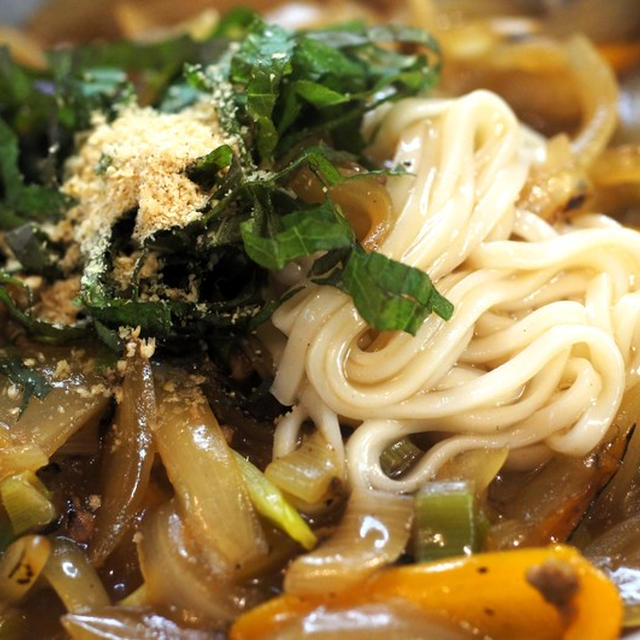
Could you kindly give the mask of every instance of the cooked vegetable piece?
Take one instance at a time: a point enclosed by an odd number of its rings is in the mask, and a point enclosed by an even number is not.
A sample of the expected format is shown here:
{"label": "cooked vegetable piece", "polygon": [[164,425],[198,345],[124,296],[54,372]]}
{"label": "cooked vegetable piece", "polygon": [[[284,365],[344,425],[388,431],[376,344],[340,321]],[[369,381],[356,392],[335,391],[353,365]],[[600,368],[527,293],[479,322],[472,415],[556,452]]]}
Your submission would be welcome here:
{"label": "cooked vegetable piece", "polygon": [[32,395],[42,400],[52,389],[48,382],[42,375],[30,368],[25,366],[19,358],[2,358],[0,361],[0,372],[8,378],[13,383],[22,387],[22,400],[19,411],[23,412],[27,405]]}
{"label": "cooked vegetable piece", "polygon": [[[315,505],[330,495],[332,485],[341,484],[339,471],[333,448],[328,444],[320,433],[316,431],[305,439],[299,447],[287,455],[275,459],[265,468],[265,476],[286,494],[292,496],[309,505]],[[299,505],[302,511],[305,511],[304,505]]]}
{"label": "cooked vegetable piece", "polygon": [[617,437],[612,441],[601,445],[597,451],[583,459],[559,455],[555,456],[524,483],[520,480],[518,484],[519,488],[502,510],[504,519],[491,527],[487,542],[488,547],[498,549],[524,545],[533,546],[566,540],[584,515],[594,497],[610,478],[617,468],[624,445],[624,438]]}
{"label": "cooked vegetable piece", "polygon": [[539,640],[614,640],[618,637],[622,616],[622,607],[616,588],[573,548],[557,545],[552,547],[473,555],[462,558],[393,568],[382,570],[342,591],[327,588],[324,592],[306,595],[285,595],[270,601],[246,614],[235,623],[230,632],[230,640],[266,640],[276,637],[281,630],[303,617],[313,618],[315,624],[319,624],[335,611],[369,604],[405,601],[416,606],[432,619],[464,626],[496,640],[512,640],[516,638],[535,638]]}
{"label": "cooked vegetable piece", "polygon": [[582,548],[582,552],[596,566],[601,569],[618,588],[624,604],[624,616],[625,626],[636,626],[640,620],[638,614],[640,610],[640,546],[638,538],[638,529],[640,525],[640,515],[636,514],[616,524]]}
{"label": "cooked vegetable piece", "polygon": [[243,587],[233,584],[232,579],[235,568],[218,555],[189,539],[182,520],[175,510],[175,504],[167,503],[145,517],[138,545],[141,569],[145,580],[145,600],[151,605],[164,606],[168,604],[185,612],[197,612],[199,617],[211,623],[222,624],[229,623],[239,615],[244,607],[251,603],[251,593]]}
{"label": "cooked vegetable piece", "polygon": [[175,489],[179,511],[188,529],[201,545],[211,547],[233,565],[240,565],[266,552],[266,541],[250,501],[234,456],[215,417],[202,393],[196,388],[181,388],[177,382],[160,384],[158,390],[157,428],[154,434],[158,451],[165,466],[169,478]]}
{"label": "cooked vegetable piece", "polygon": [[416,461],[422,456],[423,451],[418,447],[408,438],[403,438],[385,447],[380,457],[380,465],[385,474],[392,478],[400,476],[411,468]]}
{"label": "cooked vegetable piece", "polygon": [[[10,396],[4,393],[0,395],[0,419],[11,427],[11,437],[16,446],[29,446],[34,454],[33,447],[37,447],[45,456],[52,456],[64,442],[86,424],[99,418],[106,408],[110,394],[103,378],[95,374],[84,374],[78,371],[70,371],[68,376],[56,381],[54,388],[41,400],[34,397],[18,419],[15,401],[11,401]],[[48,374],[55,372],[57,364],[47,364]],[[60,366],[68,364],[66,360]]]}
{"label": "cooked vegetable piece", "polygon": [[632,516],[635,512],[635,498],[640,487],[640,432],[636,425],[637,417],[640,413],[640,384],[636,384],[625,392],[620,408],[612,425],[611,432],[619,444],[614,449],[614,454],[621,455],[620,447],[624,446],[628,434],[633,430],[628,440],[620,467],[601,493],[597,497],[586,516],[579,525],[574,535],[577,544],[582,547],[601,535],[611,526]]}
{"label": "cooked vegetable piece", "polygon": [[329,538],[316,549],[293,560],[285,574],[285,591],[294,594],[318,594],[341,589],[361,580],[376,568],[395,561],[404,551],[409,537],[413,513],[412,500],[408,497],[356,487],[349,498],[345,514]]}
{"label": "cooked vegetable piece", "polygon": [[141,344],[135,344],[136,353],[129,361],[122,388],[122,398],[117,410],[111,430],[105,444],[102,477],[101,505],[95,521],[95,533],[90,545],[90,556],[93,563],[99,565],[114,549],[139,511],[148,485],[154,458],[152,432],[156,425],[156,405],[153,374],[149,360],[141,353]]}
{"label": "cooked vegetable piece", "polygon": [[109,598],[95,570],[89,562],[83,550],[78,546],[66,538],[58,537],[52,541],[52,551],[42,572],[44,576],[60,598],[69,612],[74,613],[85,613],[110,604]]}
{"label": "cooked vegetable piece", "polygon": [[25,470],[36,471],[47,464],[49,459],[45,453],[39,446],[31,444],[26,444],[22,445],[7,445],[0,447],[0,477],[6,477],[12,474],[20,473]]}
{"label": "cooked vegetable piece", "polygon": [[30,530],[42,527],[50,523],[57,515],[55,507],[51,501],[51,495],[45,486],[31,470],[5,478],[0,483],[0,498],[10,520],[13,531],[16,536]]}
{"label": "cooked vegetable piece", "polygon": [[507,458],[509,451],[507,447],[500,449],[473,449],[459,454],[445,463],[437,473],[437,480],[446,481],[461,481],[470,483],[475,491],[476,496],[482,496],[503,466]]}
{"label": "cooked vegetable piece", "polygon": [[211,632],[202,630],[185,628],[168,619],[146,609],[137,609],[121,607],[107,607],[94,611],[90,614],[68,614],[62,617],[62,624],[73,640],[151,640],[159,638],[163,640],[212,640]]}
{"label": "cooked vegetable piece", "polygon": [[313,548],[317,542],[316,537],[307,524],[295,509],[284,497],[278,488],[266,478],[261,471],[241,455],[234,451],[236,461],[244,480],[250,498],[254,506],[259,513],[270,520],[308,550]]}
{"label": "cooked vegetable piece", "polygon": [[22,536],[8,547],[0,558],[0,598],[5,602],[12,603],[20,600],[36,582],[51,553],[51,545],[45,537],[37,535]]}
{"label": "cooked vegetable piece", "polygon": [[321,203],[329,195],[332,201],[338,205],[353,229],[357,239],[367,250],[375,250],[383,239],[390,225],[393,209],[390,197],[381,177],[365,173],[355,174],[352,179],[340,181],[330,186],[325,185],[324,180],[320,180],[311,169],[303,168],[295,174],[289,185],[302,200],[309,203]]}
{"label": "cooked vegetable piece", "polygon": [[481,531],[473,487],[464,482],[432,482],[425,485],[415,496],[416,526],[414,544],[414,554],[417,561],[421,562],[435,560],[452,556],[468,555],[479,550],[481,545]]}
{"label": "cooked vegetable piece", "polygon": [[365,604],[347,608],[337,607],[331,610],[330,614],[322,615],[311,614],[307,617],[293,620],[274,634],[269,640],[298,640],[302,638],[312,638],[318,640],[470,640],[476,636],[471,632],[447,622],[436,621],[413,605],[403,602],[394,601],[386,603]]}

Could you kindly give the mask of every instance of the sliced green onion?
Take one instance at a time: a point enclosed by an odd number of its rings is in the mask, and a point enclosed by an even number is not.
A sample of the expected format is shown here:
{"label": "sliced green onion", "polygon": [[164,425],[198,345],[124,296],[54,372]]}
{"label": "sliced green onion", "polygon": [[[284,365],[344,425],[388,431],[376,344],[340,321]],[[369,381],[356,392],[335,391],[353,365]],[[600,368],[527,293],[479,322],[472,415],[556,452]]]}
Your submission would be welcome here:
{"label": "sliced green onion", "polygon": [[285,498],[281,492],[260,470],[238,453],[234,451],[235,458],[245,483],[250,499],[258,513],[272,521],[275,525],[308,550],[312,549],[317,544],[317,538],[297,511]]}
{"label": "sliced green onion", "polygon": [[265,470],[265,476],[281,490],[307,504],[312,505],[319,503],[331,495],[332,488],[340,478],[335,452],[319,432],[314,432],[294,451],[271,462]]}
{"label": "sliced green onion", "polygon": [[424,452],[418,447],[408,438],[403,438],[386,447],[383,451],[380,457],[380,465],[385,474],[391,478],[396,478],[401,476],[411,468]]}
{"label": "sliced green onion", "polygon": [[9,517],[14,534],[19,535],[23,532],[49,524],[56,516],[56,510],[50,499],[50,494],[44,485],[32,471],[25,472],[8,477],[0,482],[0,497]]}
{"label": "sliced green onion", "polygon": [[414,554],[417,561],[430,561],[453,556],[468,555],[479,549],[481,534],[475,502],[474,486],[464,482],[432,482],[423,487],[415,497],[416,521],[416,531],[414,543]]}

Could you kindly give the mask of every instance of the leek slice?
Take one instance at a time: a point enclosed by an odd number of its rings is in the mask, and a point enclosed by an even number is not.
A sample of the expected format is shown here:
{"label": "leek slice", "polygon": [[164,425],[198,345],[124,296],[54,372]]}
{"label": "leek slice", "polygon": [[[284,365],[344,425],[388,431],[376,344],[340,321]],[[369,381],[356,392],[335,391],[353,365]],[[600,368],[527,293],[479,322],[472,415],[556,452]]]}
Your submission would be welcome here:
{"label": "leek slice", "polygon": [[297,449],[286,455],[276,459],[269,464],[265,470],[265,476],[281,490],[306,504],[313,505],[325,499],[331,493],[333,485],[341,479],[334,449],[329,445],[320,433],[316,431],[305,439]]}
{"label": "leek slice", "polygon": [[260,470],[238,453],[234,451],[235,458],[245,483],[250,499],[258,513],[267,518],[307,550],[313,549],[317,542],[317,538],[297,511],[285,498],[281,492]]}
{"label": "leek slice", "polygon": [[380,465],[385,474],[391,478],[396,478],[401,476],[411,468],[419,458],[423,455],[423,451],[418,447],[408,438],[403,438],[386,447],[383,451],[380,457]]}
{"label": "leek slice", "polygon": [[34,472],[30,471],[7,477],[0,482],[0,498],[7,512],[14,534],[19,535],[24,532],[32,529],[42,527],[50,523],[56,516],[56,510],[50,499],[50,493]]}
{"label": "leek slice", "polygon": [[424,486],[416,496],[415,500],[416,518],[416,533],[414,541],[414,554],[417,562],[430,561],[453,556],[468,555],[480,548],[481,529],[476,508],[474,486],[465,482],[432,482]]}

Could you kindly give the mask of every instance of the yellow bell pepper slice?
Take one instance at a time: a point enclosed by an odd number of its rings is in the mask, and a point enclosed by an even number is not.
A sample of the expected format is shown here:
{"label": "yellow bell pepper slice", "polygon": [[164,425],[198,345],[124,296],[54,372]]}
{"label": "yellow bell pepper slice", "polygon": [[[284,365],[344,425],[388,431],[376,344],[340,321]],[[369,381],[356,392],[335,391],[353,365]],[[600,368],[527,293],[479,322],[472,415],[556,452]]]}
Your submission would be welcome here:
{"label": "yellow bell pepper slice", "polygon": [[328,610],[401,599],[416,605],[433,619],[476,630],[480,637],[487,636],[495,640],[513,640],[518,637],[540,640],[613,640],[619,637],[623,610],[616,587],[574,548],[562,545],[555,546],[479,554],[434,562],[390,568],[380,571],[356,586],[341,592],[308,597],[285,595],[267,602],[239,618],[231,629],[230,640],[269,640],[294,620],[322,607]]}

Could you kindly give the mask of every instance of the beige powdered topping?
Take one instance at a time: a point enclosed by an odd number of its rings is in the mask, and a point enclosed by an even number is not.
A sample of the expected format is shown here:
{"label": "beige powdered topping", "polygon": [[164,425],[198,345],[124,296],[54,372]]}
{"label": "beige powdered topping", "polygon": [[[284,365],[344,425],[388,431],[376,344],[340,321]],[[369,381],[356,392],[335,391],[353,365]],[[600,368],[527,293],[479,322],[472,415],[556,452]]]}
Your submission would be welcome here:
{"label": "beige powdered topping", "polygon": [[208,196],[184,174],[184,170],[192,161],[225,143],[214,105],[203,102],[175,114],[160,113],[152,109],[133,106],[125,108],[113,122],[109,123],[101,116],[96,116],[93,129],[87,136],[76,155],[67,163],[67,177],[62,190],[79,202],[67,213],[74,226],[74,237],[85,252],[89,252],[92,245],[100,240],[122,214],[136,208],[137,212],[133,237],[140,242],[159,230],[174,226],[183,226],[197,219],[201,214],[199,210],[207,203]]}

